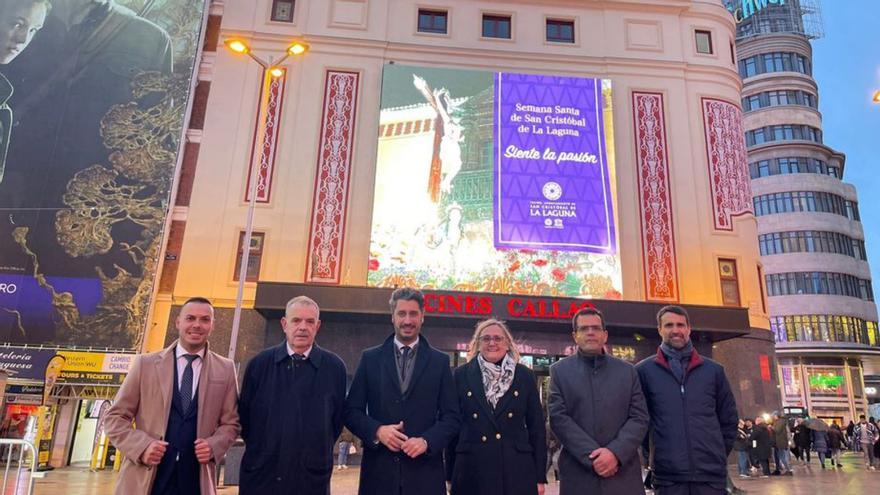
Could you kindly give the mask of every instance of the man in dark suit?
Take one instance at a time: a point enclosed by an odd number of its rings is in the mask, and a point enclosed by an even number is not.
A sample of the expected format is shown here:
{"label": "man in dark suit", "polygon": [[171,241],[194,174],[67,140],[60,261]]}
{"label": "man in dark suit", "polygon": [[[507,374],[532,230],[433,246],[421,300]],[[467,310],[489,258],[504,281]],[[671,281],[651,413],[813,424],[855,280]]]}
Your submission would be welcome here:
{"label": "man in dark suit", "polygon": [[424,319],[424,296],[419,290],[401,287],[392,294],[390,302],[394,332],[382,345],[364,351],[351,386],[345,409],[345,425],[363,441],[364,451],[360,476],[359,495],[446,495],[445,474],[442,453],[457,433],[460,421],[458,401],[447,354],[432,348],[420,332]]}
{"label": "man in dark suit", "polygon": [[287,303],[285,316],[281,321],[287,341],[263,351],[250,361],[245,372],[239,408],[246,449],[242,463],[240,494],[305,495],[328,495],[333,465],[333,446],[342,429],[342,417],[347,377],[345,365],[337,355],[321,348],[314,343],[320,324],[318,304],[308,297],[298,296]]}

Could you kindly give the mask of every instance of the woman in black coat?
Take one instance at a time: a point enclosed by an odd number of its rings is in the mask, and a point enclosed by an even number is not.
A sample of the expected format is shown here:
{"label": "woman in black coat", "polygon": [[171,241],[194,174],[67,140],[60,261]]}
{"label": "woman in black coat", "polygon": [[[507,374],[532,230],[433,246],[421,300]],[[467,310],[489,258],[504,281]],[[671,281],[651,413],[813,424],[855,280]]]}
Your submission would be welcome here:
{"label": "woman in black coat", "polygon": [[531,370],[518,363],[519,356],[509,331],[503,322],[490,319],[478,324],[470,346],[469,362],[455,370],[454,376],[462,417],[459,435],[447,451],[447,477],[451,484],[451,495],[543,495],[546,482],[546,463],[547,455],[545,421],[535,378]]}

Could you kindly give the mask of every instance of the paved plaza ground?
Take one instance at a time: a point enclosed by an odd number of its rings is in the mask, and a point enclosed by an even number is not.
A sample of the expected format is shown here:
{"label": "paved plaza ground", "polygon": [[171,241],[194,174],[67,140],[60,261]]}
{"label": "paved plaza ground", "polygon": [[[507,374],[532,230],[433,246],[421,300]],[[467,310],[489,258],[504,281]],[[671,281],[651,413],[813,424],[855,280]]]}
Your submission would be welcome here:
{"label": "paved plaza ground", "polygon": [[[737,486],[754,495],[867,495],[880,493],[880,471],[866,472],[860,457],[853,454],[847,454],[844,458],[844,468],[840,470],[833,469],[822,470],[814,457],[812,464],[807,466],[795,465],[795,476],[746,479],[736,479]],[[70,467],[47,473],[44,478],[37,480],[35,495],[112,495],[116,473],[104,472],[93,473],[83,468]],[[334,472],[332,490],[332,495],[356,495],[358,471],[356,467],[348,470]],[[237,487],[221,487],[218,495],[238,495]],[[551,483],[548,488],[547,495],[558,495],[558,485]]]}

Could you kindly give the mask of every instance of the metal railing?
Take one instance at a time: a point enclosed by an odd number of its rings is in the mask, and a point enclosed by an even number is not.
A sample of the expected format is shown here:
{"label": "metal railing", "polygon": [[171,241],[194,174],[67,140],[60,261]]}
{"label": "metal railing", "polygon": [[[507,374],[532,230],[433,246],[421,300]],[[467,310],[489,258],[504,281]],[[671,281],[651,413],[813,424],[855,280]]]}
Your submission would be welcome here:
{"label": "metal railing", "polygon": [[[0,454],[5,455],[5,461],[0,458],[2,470],[2,488],[0,494],[5,495],[32,495],[34,490],[34,476],[36,472],[37,458],[37,452],[33,444],[25,440],[17,439],[0,438]],[[14,470],[14,479],[10,479],[10,474]]]}

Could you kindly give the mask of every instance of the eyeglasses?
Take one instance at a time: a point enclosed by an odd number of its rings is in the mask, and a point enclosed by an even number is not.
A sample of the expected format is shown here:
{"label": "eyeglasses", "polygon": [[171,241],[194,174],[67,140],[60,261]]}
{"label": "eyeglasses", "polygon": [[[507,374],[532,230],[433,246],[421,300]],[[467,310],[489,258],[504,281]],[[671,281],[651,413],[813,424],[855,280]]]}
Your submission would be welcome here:
{"label": "eyeglasses", "polygon": [[506,339],[502,336],[492,335],[484,335],[480,337],[480,341],[485,344],[494,343],[501,343]]}

